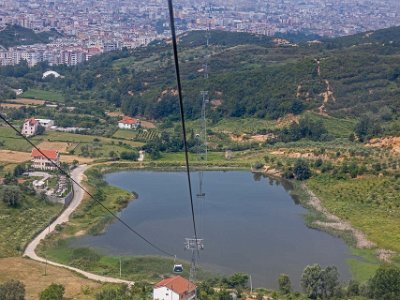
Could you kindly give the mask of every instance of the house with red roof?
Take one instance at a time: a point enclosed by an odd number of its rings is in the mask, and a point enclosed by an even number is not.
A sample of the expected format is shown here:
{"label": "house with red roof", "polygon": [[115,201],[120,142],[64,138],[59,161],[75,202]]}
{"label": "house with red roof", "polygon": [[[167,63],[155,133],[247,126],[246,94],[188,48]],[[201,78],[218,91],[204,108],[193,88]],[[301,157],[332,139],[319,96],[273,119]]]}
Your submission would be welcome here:
{"label": "house with red roof", "polygon": [[190,281],[180,276],[172,276],[174,277],[167,278],[161,281],[154,286],[153,293],[153,300],[191,300],[196,298],[196,285]]}
{"label": "house with red roof", "polygon": [[141,125],[141,124],[140,120],[134,118],[128,117],[124,117],[123,119],[118,122],[118,127],[121,129],[136,129],[140,127]]}
{"label": "house with red roof", "polygon": [[[34,169],[43,170],[56,170],[57,168],[54,164],[58,165],[59,167],[60,163],[60,154],[58,151],[54,150],[47,150],[41,149],[41,152],[34,148],[31,153],[31,157],[32,166]],[[50,159],[51,161],[48,160]]]}
{"label": "house with red roof", "polygon": [[26,119],[23,125],[21,133],[25,136],[27,137],[35,135],[37,133],[39,126],[39,122],[34,118],[29,118],[31,119]]}

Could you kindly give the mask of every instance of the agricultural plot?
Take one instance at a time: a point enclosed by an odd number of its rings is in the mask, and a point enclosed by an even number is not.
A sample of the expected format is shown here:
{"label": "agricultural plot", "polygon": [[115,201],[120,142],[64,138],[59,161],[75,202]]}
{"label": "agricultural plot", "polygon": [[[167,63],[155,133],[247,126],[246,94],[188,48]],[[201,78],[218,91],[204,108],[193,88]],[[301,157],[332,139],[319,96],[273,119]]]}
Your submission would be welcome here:
{"label": "agricultural plot", "polygon": [[71,150],[75,148],[77,145],[77,143],[65,142],[52,142],[44,141],[37,145],[40,149],[55,150],[59,151],[61,153],[67,153]]}
{"label": "agricultural plot", "polygon": [[[38,199],[35,199],[28,196],[24,197],[22,207],[18,208],[8,208],[1,200],[0,205],[1,214],[0,231],[0,257],[7,257],[20,255],[26,245],[33,237],[36,233],[46,226],[51,219],[60,212],[62,206],[58,204],[48,204]],[[18,223],[18,227],[14,225]]]}
{"label": "agricultural plot", "polygon": [[58,92],[54,91],[50,91],[35,89],[29,89],[21,95],[22,97],[27,98],[37,99],[49,101],[63,102],[64,100],[64,95]]}
{"label": "agricultural plot", "polygon": [[152,140],[158,136],[158,131],[154,130],[143,130],[137,134],[136,140],[142,142],[147,142],[151,140]]}
{"label": "agricultural plot", "polygon": [[114,134],[113,137],[116,138],[121,139],[134,140],[137,136],[138,135],[137,131],[131,130],[118,129]]}
{"label": "agricultural plot", "polygon": [[[6,127],[0,127],[0,149],[3,150],[8,150],[24,152],[30,152],[31,148],[31,147],[28,142],[27,142],[17,135],[13,129]],[[44,138],[41,136],[36,136],[30,139],[32,140],[35,144],[40,142]]]}
{"label": "agricultural plot", "polygon": [[7,150],[0,150],[0,162],[13,163],[21,163],[27,161],[31,160],[31,156],[30,152],[22,152]]}
{"label": "agricultural plot", "polygon": [[13,99],[5,100],[6,102],[13,103],[21,104],[25,105],[32,106],[44,105],[46,101],[37,99],[23,98],[16,98],[18,99]]}
{"label": "agricultural plot", "polygon": [[323,204],[330,212],[351,223],[355,227],[365,233],[371,241],[375,242],[379,247],[400,252],[400,234],[398,230],[400,223],[400,179],[396,179],[391,177],[385,177],[367,176],[363,178],[348,180],[340,180],[325,176],[320,176],[310,179],[307,184],[321,200]]}

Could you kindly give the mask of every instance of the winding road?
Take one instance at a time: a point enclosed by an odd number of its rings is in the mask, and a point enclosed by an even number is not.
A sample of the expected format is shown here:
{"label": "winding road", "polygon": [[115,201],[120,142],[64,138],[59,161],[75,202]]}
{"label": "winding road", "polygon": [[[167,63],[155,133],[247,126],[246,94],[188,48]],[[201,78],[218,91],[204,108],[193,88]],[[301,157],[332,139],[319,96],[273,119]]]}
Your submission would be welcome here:
{"label": "winding road", "polygon": [[[85,192],[81,189],[74,183],[73,185],[74,195],[73,199],[69,205],[58,217],[55,221],[54,221],[47,227],[29,243],[24,252],[24,256],[32,259],[39,262],[46,263],[51,265],[68,269],[83,275],[84,276],[89,279],[101,282],[114,283],[121,283],[130,285],[130,286],[134,284],[134,282],[111,277],[103,276],[98,275],[81,270],[80,269],[65,265],[50,261],[37,255],[35,251],[37,247],[44,238],[49,234],[54,231],[57,225],[60,225],[69,221],[70,216],[77,208],[81,203],[84,197]],[[71,172],[71,176],[77,183],[81,184],[84,174],[88,167],[87,165],[80,165]]]}

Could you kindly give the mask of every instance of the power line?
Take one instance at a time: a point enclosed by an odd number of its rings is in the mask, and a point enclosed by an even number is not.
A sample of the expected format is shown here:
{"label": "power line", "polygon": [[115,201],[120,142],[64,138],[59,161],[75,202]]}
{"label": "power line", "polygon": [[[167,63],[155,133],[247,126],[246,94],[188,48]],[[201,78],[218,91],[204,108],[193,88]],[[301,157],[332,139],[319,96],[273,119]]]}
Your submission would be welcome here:
{"label": "power line", "polygon": [[178,56],[177,43],[176,34],[174,13],[172,0],[168,0],[170,22],[173,50],[175,68],[179,99],[181,120],[183,136],[184,148],[185,153],[186,169],[189,191],[189,195],[191,207],[192,219],[195,240],[198,240],[197,236],[197,232],[194,209],[192,187],[190,173],[189,157],[186,133],[186,129],[184,112],[183,101],[182,89],[180,71]]}
{"label": "power line", "polygon": [[62,173],[88,195],[101,206],[110,214],[123,225],[131,232],[140,238],[145,242],[158,251],[167,255],[173,257],[174,255],[164,250],[152,242],[135,230],[129,225],[109,209],[102,203],[98,200],[88,191],[80,184],[75,180],[64,170],[57,164],[52,160],[45,154],[32,142],[19,131],[15,126],[10,123],[2,113],[0,113],[0,119],[1,119],[20,136],[25,140],[53,165]]}

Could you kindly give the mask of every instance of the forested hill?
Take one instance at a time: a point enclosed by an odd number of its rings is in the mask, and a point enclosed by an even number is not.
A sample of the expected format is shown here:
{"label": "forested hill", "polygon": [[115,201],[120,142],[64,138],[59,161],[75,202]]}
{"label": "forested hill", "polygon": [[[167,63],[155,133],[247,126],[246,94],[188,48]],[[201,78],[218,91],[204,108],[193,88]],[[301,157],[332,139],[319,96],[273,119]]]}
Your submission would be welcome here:
{"label": "forested hill", "polygon": [[[187,117],[199,118],[201,105],[200,90],[208,90],[210,95],[209,114],[211,118],[252,116],[275,119],[290,113],[299,114],[307,110],[342,117],[357,117],[369,112],[384,114],[391,118],[396,118],[399,111],[400,95],[400,28],[390,28],[342,38],[294,44],[282,39],[247,34],[216,31],[211,32],[210,47],[205,47],[205,32],[201,31],[186,33],[179,37],[179,50]],[[14,67],[2,67],[0,73],[15,88],[36,88],[62,91],[67,101],[99,101],[106,105],[121,106],[124,113],[131,115],[143,115],[149,118],[177,118],[178,108],[175,87],[175,76],[170,43],[157,41],[146,47],[109,53],[93,58],[87,63],[73,68],[60,66],[53,68],[66,77],[61,79],[50,78],[42,80],[42,72],[50,68],[44,64],[29,70],[25,65]],[[204,79],[204,58],[208,56],[210,76],[208,80]]]}
{"label": "forested hill", "polygon": [[56,38],[62,35],[54,29],[46,32],[35,33],[33,30],[16,25],[8,25],[5,29],[0,31],[0,45],[7,48],[14,46],[23,45],[29,45],[37,43],[49,43],[51,38]]}

